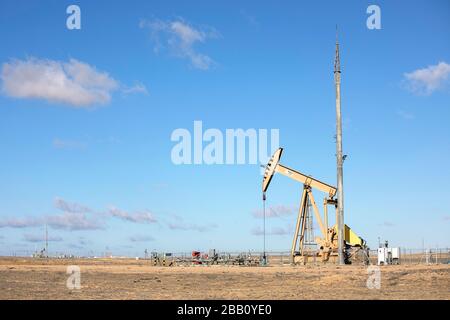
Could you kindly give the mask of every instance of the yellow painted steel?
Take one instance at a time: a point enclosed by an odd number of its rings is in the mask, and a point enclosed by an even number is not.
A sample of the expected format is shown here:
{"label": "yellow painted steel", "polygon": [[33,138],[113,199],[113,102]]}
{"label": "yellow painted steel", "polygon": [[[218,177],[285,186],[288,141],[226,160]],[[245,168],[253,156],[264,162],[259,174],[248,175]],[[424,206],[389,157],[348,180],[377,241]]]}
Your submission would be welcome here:
{"label": "yellow painted steel", "polygon": [[315,188],[325,193],[328,193],[330,198],[334,197],[337,191],[335,187],[327,184],[319,180],[295,170],[278,163],[279,164],[275,167],[275,171],[282,174],[303,184],[310,187]]}
{"label": "yellow painted steel", "polygon": [[[355,245],[363,246],[364,244],[364,240],[358,236],[355,232],[351,231],[353,230],[345,224],[344,227],[344,239],[346,243],[352,246],[357,246]],[[337,233],[337,225],[333,225],[335,226],[333,227],[336,231]]]}

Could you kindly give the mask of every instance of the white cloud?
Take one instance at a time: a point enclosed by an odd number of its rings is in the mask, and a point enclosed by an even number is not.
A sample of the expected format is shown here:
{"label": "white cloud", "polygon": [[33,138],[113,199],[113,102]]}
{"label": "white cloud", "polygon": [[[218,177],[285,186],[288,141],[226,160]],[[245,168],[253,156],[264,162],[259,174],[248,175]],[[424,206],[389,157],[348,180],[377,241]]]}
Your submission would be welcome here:
{"label": "white cloud", "polygon": [[[290,215],[294,213],[296,209],[293,207],[291,207],[283,205],[276,205],[278,206],[273,206],[266,208],[266,210],[265,214],[266,218],[282,217],[288,215]],[[252,215],[257,218],[263,218],[264,214],[263,210],[261,209],[257,209],[252,212]]]}
{"label": "white cloud", "polygon": [[110,207],[107,213],[111,216],[114,217],[127,221],[133,222],[136,223],[156,223],[157,221],[156,217],[150,212],[148,210],[132,213],[130,213],[119,209],[115,207]]}
{"label": "white cloud", "polygon": [[122,90],[123,93],[126,94],[138,94],[138,93],[147,95],[148,93],[146,86],[141,83],[136,83],[135,85],[130,87],[124,86]]}
{"label": "white cloud", "polygon": [[67,211],[61,214],[49,215],[37,218],[33,217],[24,217],[4,219],[0,220],[0,228],[22,228],[37,227],[47,225],[55,229],[74,230],[94,230],[103,228],[103,224],[96,219],[88,216],[84,213],[76,212],[67,212]]}
{"label": "white cloud", "polygon": [[379,226],[384,227],[393,227],[396,225],[389,221],[384,221],[383,223],[379,224]]}
{"label": "white cloud", "polygon": [[406,82],[407,88],[412,92],[416,94],[424,95],[428,95],[439,89],[443,88],[447,81],[449,77],[450,71],[450,65],[444,62],[441,62],[436,65],[428,66],[427,68],[419,69],[409,73],[405,73],[404,75]]}
{"label": "white cloud", "polygon": [[81,150],[86,148],[87,144],[79,141],[71,140],[64,140],[57,138],[55,138],[52,143],[55,148],[58,149],[77,150]]}
{"label": "white cloud", "polygon": [[21,60],[15,59],[3,64],[1,76],[3,93],[9,96],[17,98],[42,99],[54,103],[61,103],[80,108],[86,107],[98,104],[106,104],[110,102],[111,98],[111,93],[118,88],[118,82],[106,73],[98,71],[92,66],[86,63],[71,59],[67,62],[43,59],[30,58],[26,60]]}
{"label": "white cloud", "polygon": [[71,231],[80,230],[91,230],[104,229],[109,218],[117,218],[126,221],[143,224],[157,223],[158,221],[154,214],[147,210],[143,210],[130,213],[119,209],[115,207],[111,207],[106,211],[101,212],[95,211],[88,207],[82,204],[74,202],[70,202],[58,197],[54,198],[54,207],[63,212],[56,214],[43,215],[39,217],[22,217],[0,218],[0,228],[22,228],[37,227],[47,225],[52,228]]}
{"label": "white cloud", "polygon": [[24,236],[24,240],[30,242],[42,242],[46,241],[46,240],[50,242],[58,242],[63,240],[61,237],[57,236],[48,236],[47,240],[46,238],[45,235],[25,234]]}
{"label": "white cloud", "polygon": [[76,213],[84,213],[91,212],[91,209],[84,205],[73,202],[69,202],[61,198],[57,197],[56,197],[54,201],[54,206],[59,209],[65,212]]}
{"label": "white cloud", "polygon": [[415,118],[414,114],[411,113],[403,110],[398,110],[397,113],[400,117],[406,120],[413,120]]}
{"label": "white cloud", "polygon": [[128,238],[133,242],[145,242],[154,241],[154,238],[150,236],[138,235]]}
{"label": "white cloud", "polygon": [[193,223],[186,223],[180,218],[182,217],[178,217],[178,220],[175,222],[170,222],[166,225],[172,230],[181,230],[188,231],[188,230],[200,232],[206,232],[211,230],[217,228],[217,225],[215,224],[200,225]]}
{"label": "white cloud", "polygon": [[154,44],[154,51],[158,52],[166,47],[170,50],[172,54],[178,57],[188,59],[193,67],[202,70],[209,70],[215,63],[212,58],[195,50],[194,47],[197,43],[205,43],[208,39],[217,38],[219,33],[210,27],[201,28],[196,28],[181,19],[172,21],[152,20],[151,21],[143,20],[140,23],[140,27],[149,29],[151,38]]}
{"label": "white cloud", "polygon": [[259,28],[260,24],[256,17],[255,16],[248,13],[244,10],[241,10],[240,12],[241,16],[245,19],[250,26],[254,28]]}
{"label": "white cloud", "polygon": [[23,218],[5,218],[1,220],[0,221],[0,228],[23,228],[39,226],[43,224],[43,223],[42,219],[31,217],[25,217]]}
{"label": "white cloud", "polygon": [[[270,230],[266,230],[266,235],[281,235],[279,236],[291,234],[293,231],[288,228],[289,227],[284,228],[278,227],[274,227],[269,231]],[[264,230],[261,227],[257,227],[251,230],[252,235],[260,236],[264,234]]]}
{"label": "white cloud", "polygon": [[50,226],[55,229],[62,229],[74,231],[75,230],[92,230],[101,229],[104,227],[102,222],[96,219],[90,217],[83,213],[65,212],[61,214],[47,216],[45,222]]}

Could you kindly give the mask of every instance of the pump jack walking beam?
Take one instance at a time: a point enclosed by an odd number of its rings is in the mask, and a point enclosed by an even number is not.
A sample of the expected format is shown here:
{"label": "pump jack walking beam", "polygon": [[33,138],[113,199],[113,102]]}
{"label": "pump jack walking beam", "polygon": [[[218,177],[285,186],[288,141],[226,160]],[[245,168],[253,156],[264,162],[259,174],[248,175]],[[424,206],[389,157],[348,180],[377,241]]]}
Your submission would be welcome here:
{"label": "pump jack walking beam", "polygon": [[321,181],[309,176],[307,176],[300,172],[292,169],[288,167],[281,164],[278,164],[275,169],[275,171],[284,175],[301,183],[305,185],[321,191],[328,194],[330,198],[334,197],[336,193],[336,188]]}
{"label": "pump jack walking beam", "polygon": [[331,199],[336,195],[337,189],[333,186],[327,184],[319,180],[312,177],[306,175],[300,172],[283,165],[279,163],[283,149],[284,148],[279,148],[274,154],[267,165],[266,168],[263,181],[263,187],[262,185],[263,192],[266,192],[274,173],[277,172],[282,174],[301,183],[305,186],[308,186],[319,190],[323,192],[328,194]]}

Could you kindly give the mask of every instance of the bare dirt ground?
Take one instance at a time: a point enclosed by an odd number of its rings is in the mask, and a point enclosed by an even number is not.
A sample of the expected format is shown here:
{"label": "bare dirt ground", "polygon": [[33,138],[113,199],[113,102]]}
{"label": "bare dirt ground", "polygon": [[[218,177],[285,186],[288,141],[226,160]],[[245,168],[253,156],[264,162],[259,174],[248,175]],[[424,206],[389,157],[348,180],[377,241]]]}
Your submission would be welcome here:
{"label": "bare dirt ground", "polygon": [[[367,268],[360,266],[301,266],[297,267],[285,266],[251,267],[228,266],[156,267],[150,266],[148,261],[127,259],[45,260],[26,258],[0,258],[0,299],[182,299],[408,299],[441,299],[450,300],[450,265],[427,265],[387,266],[381,267],[381,289],[367,289],[366,282],[368,278]],[[66,269],[68,265],[78,265],[81,270],[81,290],[69,290],[66,285],[67,278]]]}

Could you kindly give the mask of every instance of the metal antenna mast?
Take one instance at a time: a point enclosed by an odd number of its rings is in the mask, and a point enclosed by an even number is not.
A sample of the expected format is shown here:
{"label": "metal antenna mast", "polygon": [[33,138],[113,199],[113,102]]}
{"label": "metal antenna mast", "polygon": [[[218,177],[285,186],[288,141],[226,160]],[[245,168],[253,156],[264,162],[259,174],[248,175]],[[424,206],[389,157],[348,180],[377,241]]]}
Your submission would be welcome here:
{"label": "metal antenna mast", "polygon": [[50,256],[48,254],[48,226],[46,223],[45,236],[45,251],[46,257]]}
{"label": "metal antenna mast", "polygon": [[337,223],[338,227],[338,257],[340,266],[344,264],[344,209],[343,186],[343,163],[342,140],[342,132],[341,109],[340,84],[341,80],[340,60],[339,51],[338,34],[336,25],[336,47],[334,67],[334,76],[336,91],[336,146],[337,168],[337,181],[338,219]]}

